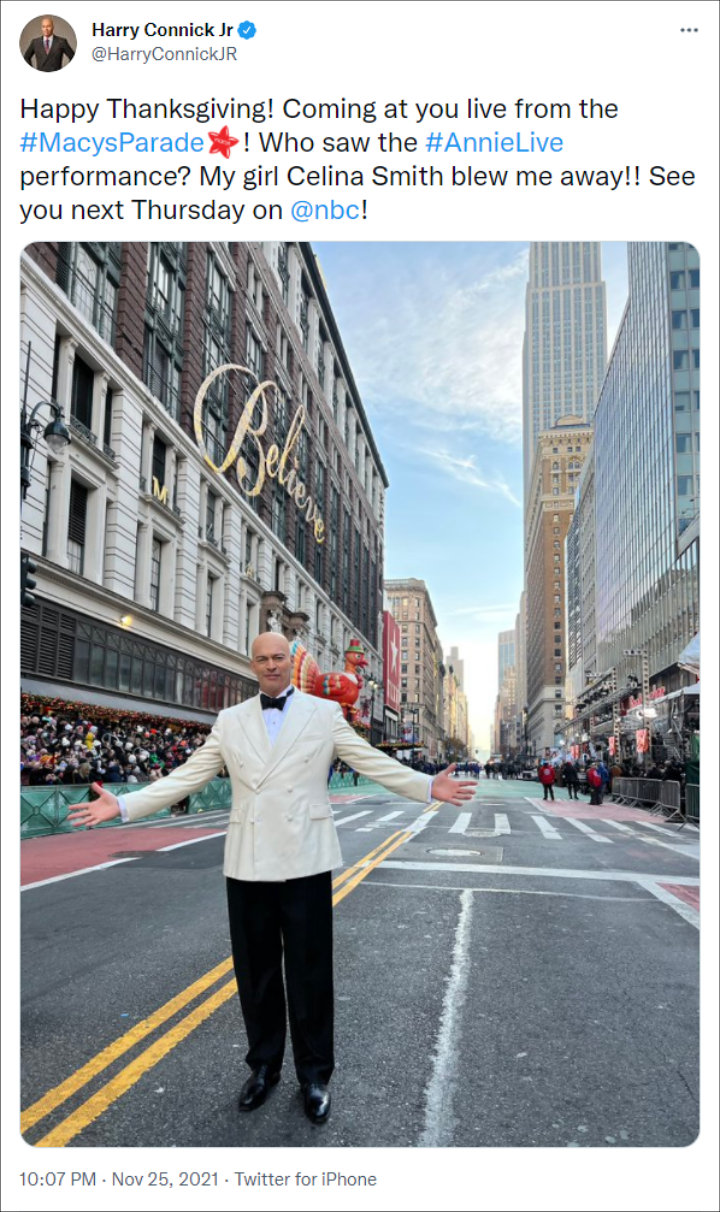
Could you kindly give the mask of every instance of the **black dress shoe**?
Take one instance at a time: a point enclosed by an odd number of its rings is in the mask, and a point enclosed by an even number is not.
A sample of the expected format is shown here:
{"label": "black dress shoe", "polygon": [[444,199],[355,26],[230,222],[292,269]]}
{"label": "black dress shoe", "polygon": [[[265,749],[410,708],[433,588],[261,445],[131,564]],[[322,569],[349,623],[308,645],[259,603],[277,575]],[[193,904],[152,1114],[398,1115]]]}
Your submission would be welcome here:
{"label": "black dress shoe", "polygon": [[306,1116],[315,1124],[322,1124],[328,1119],[331,1105],[331,1095],[327,1086],[319,1082],[313,1082],[303,1086],[304,1108]]}
{"label": "black dress shoe", "polygon": [[269,1065],[262,1065],[257,1070],[253,1071],[242,1087],[238,1101],[238,1110],[244,1112],[254,1110],[264,1102],[271,1087],[279,1081],[280,1073],[276,1071],[271,1071]]}

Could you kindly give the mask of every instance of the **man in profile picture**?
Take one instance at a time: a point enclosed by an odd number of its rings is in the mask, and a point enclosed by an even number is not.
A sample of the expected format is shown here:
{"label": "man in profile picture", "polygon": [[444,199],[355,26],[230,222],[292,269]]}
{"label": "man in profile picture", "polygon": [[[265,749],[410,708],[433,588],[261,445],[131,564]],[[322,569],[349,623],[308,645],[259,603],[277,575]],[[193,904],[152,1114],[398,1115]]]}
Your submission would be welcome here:
{"label": "man in profile picture", "polygon": [[74,51],[65,38],[54,35],[54,24],[51,17],[47,16],[42,18],[41,23],[42,36],[33,39],[24,54],[25,61],[30,65],[34,56],[36,70],[43,72],[52,72],[61,70],[64,65],[63,54],[67,57],[68,62],[74,58]]}

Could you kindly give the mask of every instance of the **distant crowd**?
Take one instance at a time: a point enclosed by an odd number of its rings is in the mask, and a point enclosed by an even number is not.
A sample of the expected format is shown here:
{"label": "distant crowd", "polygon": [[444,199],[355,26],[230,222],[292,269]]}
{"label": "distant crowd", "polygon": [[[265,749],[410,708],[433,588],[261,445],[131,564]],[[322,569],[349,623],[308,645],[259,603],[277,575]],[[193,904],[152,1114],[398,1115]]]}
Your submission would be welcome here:
{"label": "distant crowd", "polygon": [[203,743],[211,727],[195,722],[166,718],[62,700],[23,695],[21,705],[21,784],[26,787],[84,784],[95,782],[128,784],[155,781],[182,763]]}

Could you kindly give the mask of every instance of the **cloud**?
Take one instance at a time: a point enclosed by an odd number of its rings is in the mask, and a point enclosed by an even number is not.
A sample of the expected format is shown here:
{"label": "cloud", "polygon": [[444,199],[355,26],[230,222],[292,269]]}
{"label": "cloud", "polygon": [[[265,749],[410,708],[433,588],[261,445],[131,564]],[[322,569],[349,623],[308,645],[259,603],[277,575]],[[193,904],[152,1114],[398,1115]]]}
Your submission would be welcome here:
{"label": "cloud", "polygon": [[521,508],[521,502],[514,494],[509,486],[502,477],[496,474],[490,478],[476,466],[474,454],[464,458],[453,454],[447,450],[427,449],[419,452],[434,460],[444,472],[454,479],[482,490],[487,490],[504,497],[512,503],[516,508]]}
{"label": "cloud", "polygon": [[[373,424],[391,436],[399,416],[407,426],[451,433],[474,433],[517,448],[522,442],[522,348],[524,328],[524,286],[527,276],[527,248],[522,246],[451,245],[385,246],[385,252],[368,256],[365,268],[354,266],[352,296],[341,297],[337,308],[342,332],[355,335],[348,352]],[[402,249],[415,248],[414,257]]]}

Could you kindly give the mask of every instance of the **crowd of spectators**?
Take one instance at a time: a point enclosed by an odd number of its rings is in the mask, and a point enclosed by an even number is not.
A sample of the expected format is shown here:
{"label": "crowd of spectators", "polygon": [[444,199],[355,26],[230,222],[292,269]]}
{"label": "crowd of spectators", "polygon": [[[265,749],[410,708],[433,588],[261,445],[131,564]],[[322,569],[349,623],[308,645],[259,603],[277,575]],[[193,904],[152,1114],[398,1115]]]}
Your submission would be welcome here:
{"label": "crowd of spectators", "polygon": [[161,717],[69,701],[24,695],[21,695],[21,785],[25,787],[103,783],[133,784],[157,780],[185,761],[204,741],[211,727],[196,722]]}

